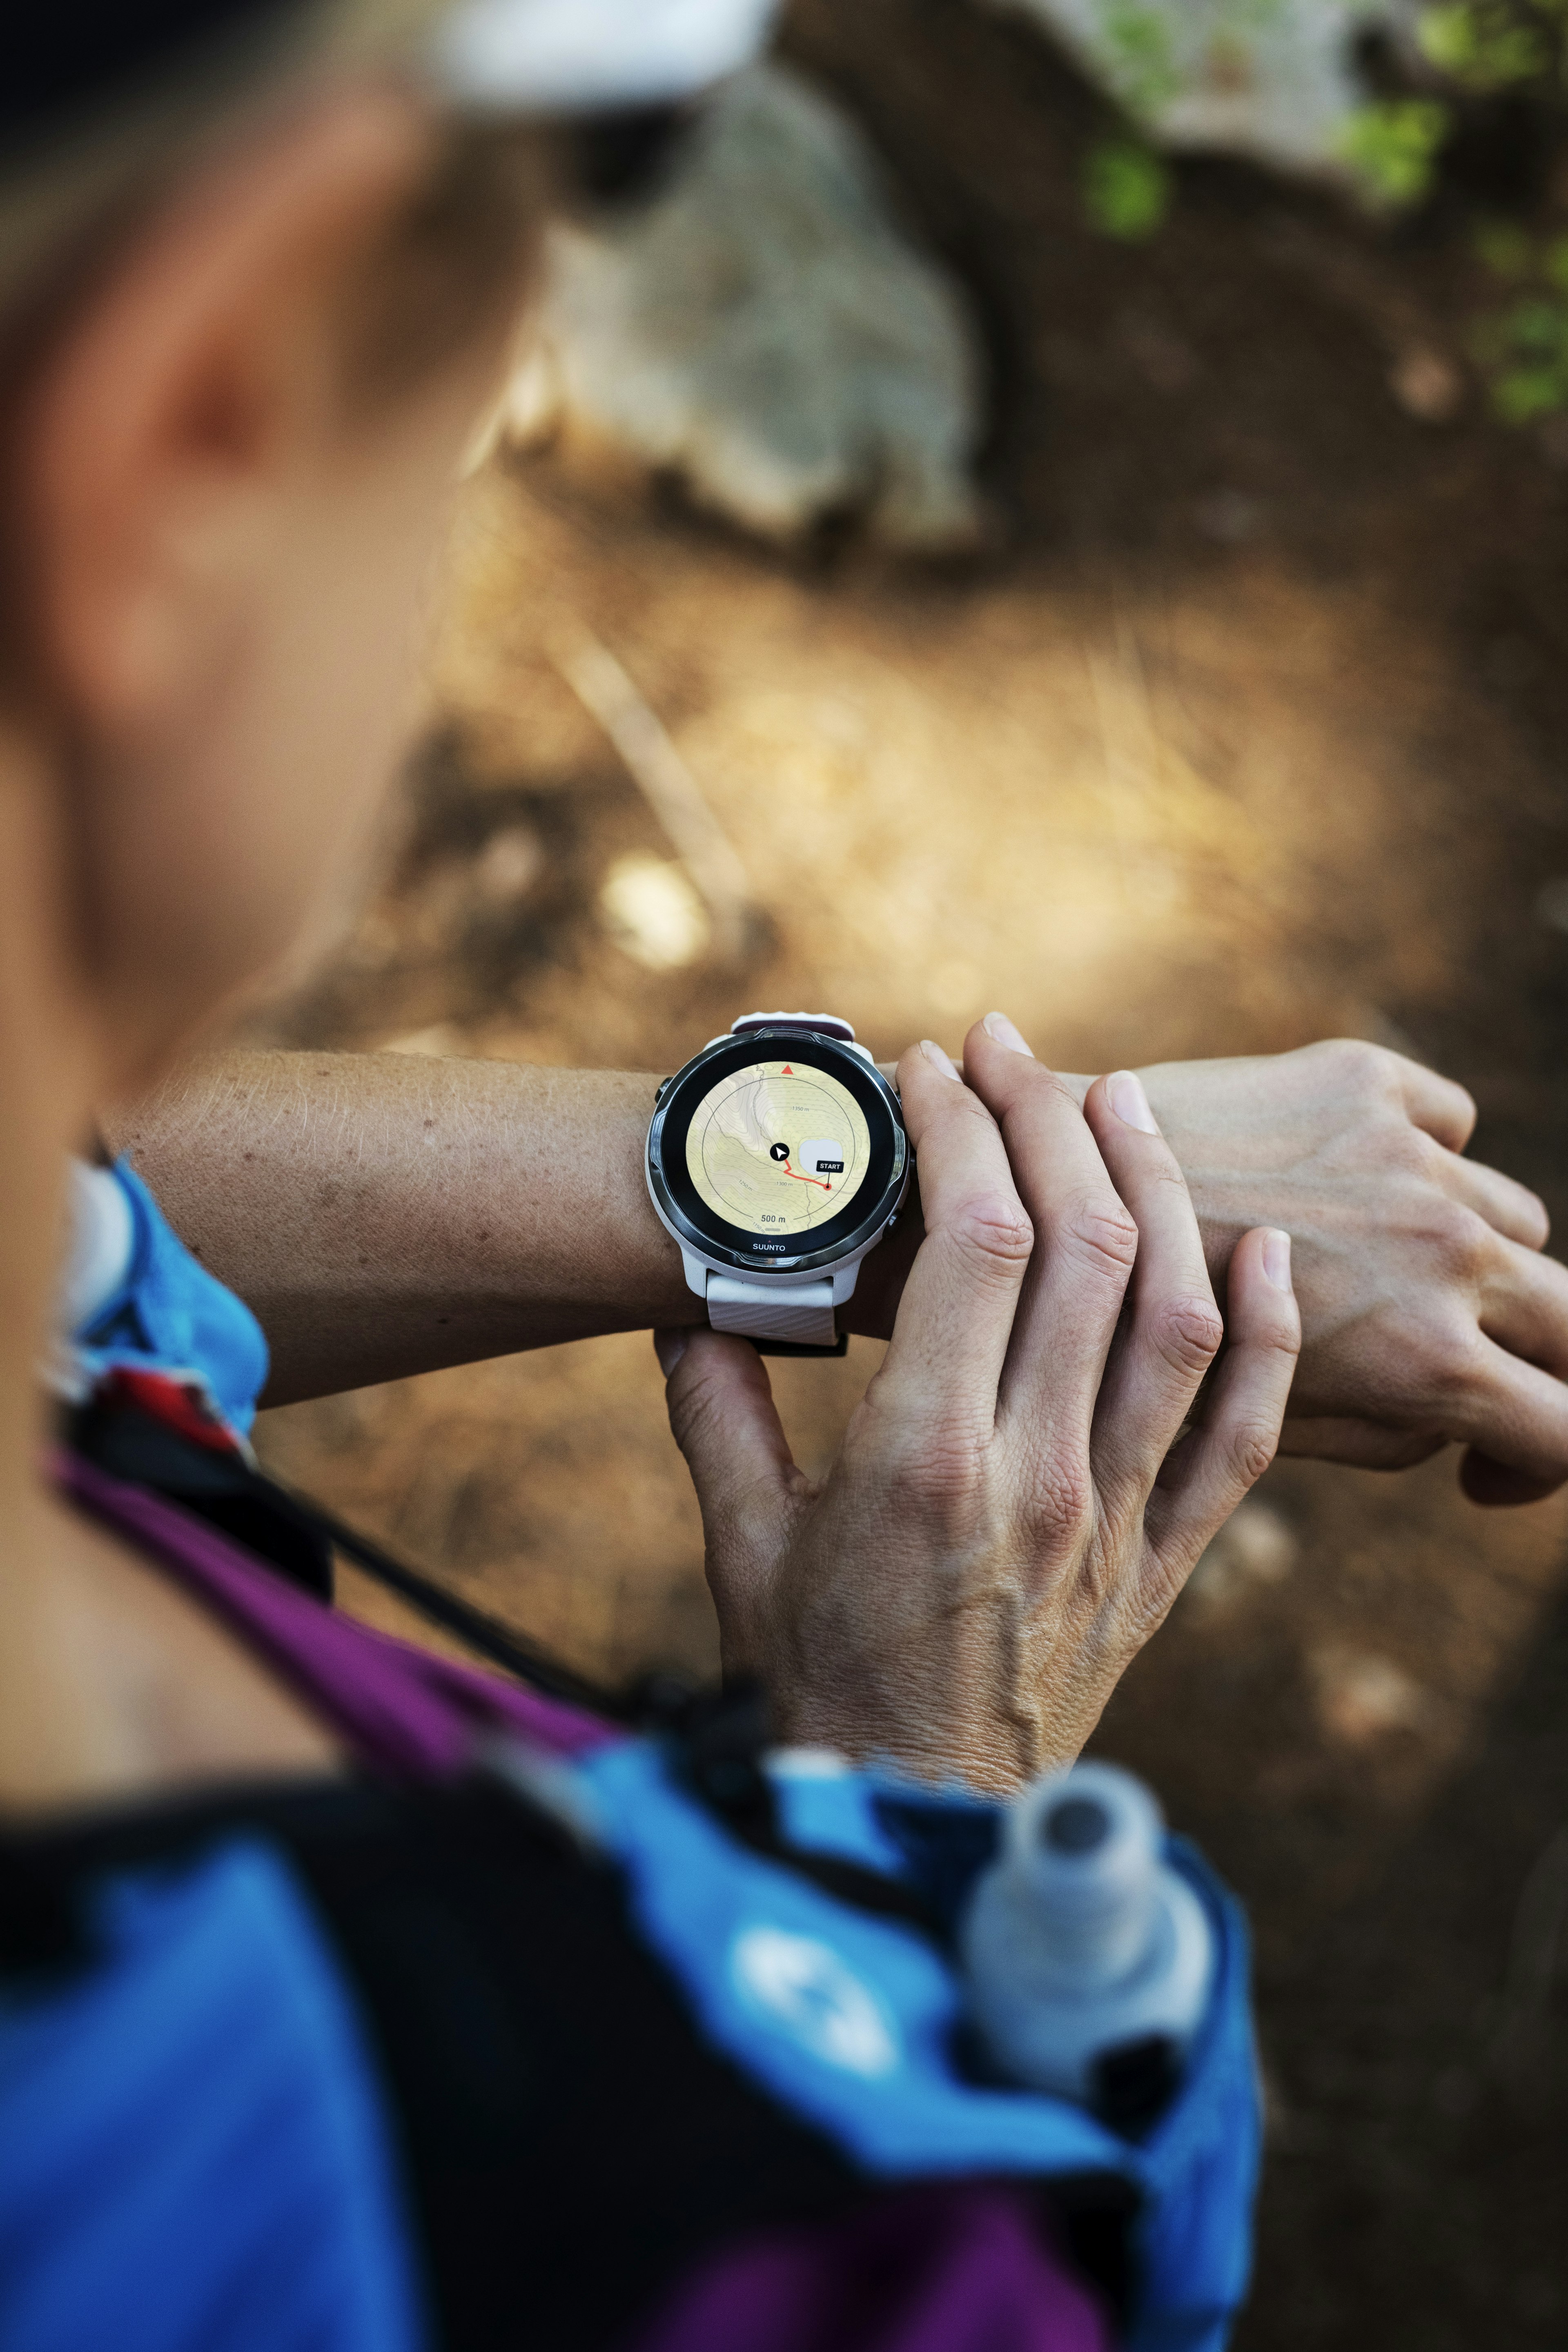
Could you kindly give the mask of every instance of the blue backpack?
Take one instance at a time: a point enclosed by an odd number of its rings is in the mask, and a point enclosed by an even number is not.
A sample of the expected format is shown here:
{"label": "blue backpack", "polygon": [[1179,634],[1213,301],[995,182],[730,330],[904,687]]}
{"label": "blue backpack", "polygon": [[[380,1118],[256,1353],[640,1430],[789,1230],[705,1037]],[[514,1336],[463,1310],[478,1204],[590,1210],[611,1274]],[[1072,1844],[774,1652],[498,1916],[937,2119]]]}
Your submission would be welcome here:
{"label": "blue backpack", "polygon": [[[1051,2320],[1029,2262],[1032,2235],[1131,2352],[1218,2352],[1247,2285],[1260,2130],[1243,1918],[1205,1864],[1180,1839],[1166,1850],[1207,1913],[1218,1958],[1207,2011],[1177,2086],[1157,2112],[1115,2122],[990,2076],[968,2038],[954,1928],[972,1883],[997,1846],[1001,1808],[805,1754],[772,1754],[756,1704],[734,1694],[644,1706],[642,1725],[568,1755],[500,1740],[458,1782],[228,1793],[55,1837],[0,1840],[0,2346],[35,2352],[196,2352],[196,2346],[309,2342],[331,2352],[437,2342],[461,2352],[521,2339],[540,2352],[720,2352],[1075,2347],[1108,2340],[1064,2305]],[[135,1364],[134,1330],[170,1331],[169,1291],[219,1289],[164,1229],[145,1258],[159,1300],[121,1299],[94,1353]],[[184,1330],[225,1328],[212,1299],[188,1305]],[[214,2333],[214,2315],[247,2296],[248,2327]],[[247,1405],[221,1373],[210,1382],[237,1420]]]}

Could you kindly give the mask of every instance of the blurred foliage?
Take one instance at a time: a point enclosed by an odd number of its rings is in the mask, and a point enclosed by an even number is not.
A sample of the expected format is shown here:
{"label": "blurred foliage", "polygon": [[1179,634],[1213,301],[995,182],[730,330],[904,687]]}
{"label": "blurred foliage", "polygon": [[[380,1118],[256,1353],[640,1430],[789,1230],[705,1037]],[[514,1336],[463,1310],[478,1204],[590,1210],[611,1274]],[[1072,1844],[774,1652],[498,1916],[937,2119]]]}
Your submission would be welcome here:
{"label": "blurred foliage", "polygon": [[1505,422],[1522,425],[1568,410],[1568,233],[1538,237],[1510,225],[1491,225],[1478,239],[1478,250],[1489,268],[1514,289],[1505,307],[1477,323],[1471,337],[1473,354],[1489,381],[1494,410]]}
{"label": "blurred foliage", "polygon": [[1178,93],[1181,84],[1168,21],[1158,9],[1131,0],[1103,0],[1100,16],[1110,60],[1110,82],[1116,97],[1135,115],[1156,110]]}
{"label": "blurred foliage", "polygon": [[1153,235],[1163,223],[1169,209],[1172,190],[1171,174],[1162,159],[1145,145],[1129,139],[1101,141],[1088,153],[1083,169],[1082,192],[1086,215],[1091,226],[1101,234],[1125,242],[1139,242]]}
{"label": "blurred foliage", "polygon": [[[1446,88],[1388,94],[1355,110],[1340,149],[1371,207],[1390,215],[1412,211],[1432,194],[1443,154],[1468,104],[1508,97],[1561,113],[1568,92],[1568,0],[1431,0],[1415,15],[1411,28],[1422,58]],[[1480,257],[1508,289],[1507,299],[1473,326],[1469,342],[1499,417],[1518,425],[1568,411],[1568,234],[1536,233],[1494,222],[1477,238]],[[1125,242],[1147,240],[1165,223],[1174,193],[1170,168],[1146,142],[1123,132],[1100,140],[1085,157],[1081,185],[1086,216],[1098,233]],[[1157,113],[1183,87],[1169,8],[1140,0],[1100,0],[1100,21],[1111,57],[1114,92],[1134,118]],[[1245,58],[1245,37],[1279,21],[1291,0],[1209,0],[1218,58],[1226,34],[1234,36]]]}
{"label": "blurred foliage", "polygon": [[[1414,27],[1417,47],[1430,66],[1467,98],[1487,98],[1507,93],[1531,93],[1556,99],[1568,88],[1568,0],[1439,0],[1418,14]],[[1383,100],[1358,110],[1349,127],[1342,152],[1374,204],[1393,210],[1408,210],[1432,192],[1440,154],[1454,122],[1454,108],[1439,97],[1405,97]]]}
{"label": "blurred foliage", "polygon": [[1445,0],[1425,11],[1416,23],[1416,39],[1427,60],[1463,89],[1479,94],[1491,94],[1539,81],[1563,81],[1565,59],[1564,37],[1568,30],[1568,0],[1460,0],[1460,5]]}
{"label": "blurred foliage", "polygon": [[1357,174],[1371,201],[1391,209],[1406,209],[1425,197],[1434,183],[1436,161],[1450,127],[1450,110],[1438,100],[1406,98],[1376,102],[1358,110],[1351,119],[1342,145],[1344,158]]}

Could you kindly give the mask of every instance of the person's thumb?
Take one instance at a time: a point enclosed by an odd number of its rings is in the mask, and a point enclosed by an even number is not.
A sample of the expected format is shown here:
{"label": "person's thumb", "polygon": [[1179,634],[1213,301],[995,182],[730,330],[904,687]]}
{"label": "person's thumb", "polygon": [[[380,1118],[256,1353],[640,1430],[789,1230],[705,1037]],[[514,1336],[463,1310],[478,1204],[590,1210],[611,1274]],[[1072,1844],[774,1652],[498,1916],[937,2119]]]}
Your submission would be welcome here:
{"label": "person's thumb", "polygon": [[773,1401],[766,1368],[757,1352],[746,1340],[699,1328],[656,1331],[655,1345],[667,1382],[667,1402],[672,1432],[688,1465],[701,1508],[711,1569],[741,1564],[737,1551],[752,1565],[776,1547],[787,1502],[799,1479]]}

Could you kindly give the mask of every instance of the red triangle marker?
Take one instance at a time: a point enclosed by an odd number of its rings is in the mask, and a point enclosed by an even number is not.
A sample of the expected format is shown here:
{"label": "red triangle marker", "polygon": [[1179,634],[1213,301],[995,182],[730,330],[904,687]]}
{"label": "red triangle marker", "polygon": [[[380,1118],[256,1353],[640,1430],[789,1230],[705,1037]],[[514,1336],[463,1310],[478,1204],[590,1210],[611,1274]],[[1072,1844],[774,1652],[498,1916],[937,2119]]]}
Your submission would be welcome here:
{"label": "red triangle marker", "polygon": [[791,1066],[786,1065],[784,1067],[782,1075],[794,1075]]}

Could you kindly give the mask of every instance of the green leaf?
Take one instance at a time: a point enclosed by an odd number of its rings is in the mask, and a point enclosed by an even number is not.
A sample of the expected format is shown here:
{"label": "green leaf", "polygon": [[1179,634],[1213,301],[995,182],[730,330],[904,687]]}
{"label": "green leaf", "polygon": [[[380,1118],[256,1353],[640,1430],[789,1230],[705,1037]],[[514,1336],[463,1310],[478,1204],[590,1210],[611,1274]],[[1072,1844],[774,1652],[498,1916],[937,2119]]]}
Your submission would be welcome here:
{"label": "green leaf", "polygon": [[1100,17],[1108,49],[1110,81],[1119,99],[1134,113],[1151,113],[1179,92],[1181,82],[1173,50],[1169,24],[1160,11],[1133,0],[1101,0]]}
{"label": "green leaf", "polygon": [[1516,425],[1527,424],[1542,416],[1561,412],[1568,404],[1568,372],[1557,368],[1513,369],[1499,378],[1492,389],[1493,405],[1503,421]]}
{"label": "green leaf", "polygon": [[1493,91],[1534,79],[1548,70],[1552,62],[1550,38],[1525,0],[1465,0],[1465,5],[1444,5],[1426,9],[1416,23],[1416,39],[1423,52],[1434,65],[1472,90]]}
{"label": "green leaf", "polygon": [[1105,141],[1094,147],[1086,157],[1082,178],[1082,195],[1088,221],[1101,234],[1125,242],[1141,242],[1154,234],[1165,220],[1171,199],[1171,175],[1162,160],[1146,147],[1130,141]]}
{"label": "green leaf", "polygon": [[1375,200],[1393,207],[1409,206],[1424,197],[1432,184],[1436,159],[1449,125],[1449,110],[1438,100],[1412,99],[1382,101],[1359,109],[1351,116],[1342,141],[1342,152]]}

